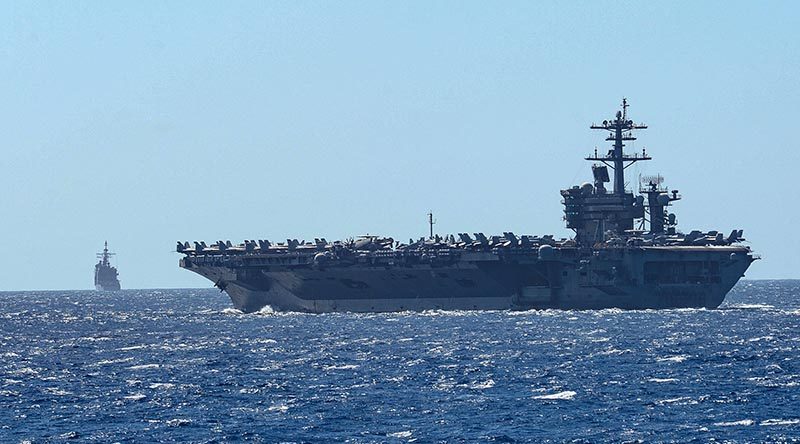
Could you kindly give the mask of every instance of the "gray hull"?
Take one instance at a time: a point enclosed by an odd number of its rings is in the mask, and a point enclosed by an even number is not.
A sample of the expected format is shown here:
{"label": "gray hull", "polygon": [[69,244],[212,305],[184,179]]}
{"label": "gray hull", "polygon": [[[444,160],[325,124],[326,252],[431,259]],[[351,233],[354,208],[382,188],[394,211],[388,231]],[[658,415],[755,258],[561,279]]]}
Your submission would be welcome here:
{"label": "gray hull", "polygon": [[569,252],[560,252],[559,256],[547,261],[525,256],[507,260],[483,257],[479,260],[461,259],[445,265],[379,266],[356,264],[345,266],[318,267],[311,265],[283,266],[248,266],[247,262],[225,263],[219,260],[183,260],[182,266],[208,278],[229,295],[235,307],[246,312],[254,312],[268,306],[277,311],[326,312],[384,312],[414,310],[594,309],[615,308],[625,309],[716,308],[754,260],[745,247],[652,247],[609,251],[604,259],[593,262],[569,260]]}
{"label": "gray hull", "polygon": [[367,235],[331,243],[319,237],[310,242],[291,239],[275,244],[266,239],[248,240],[238,244],[220,240],[208,246],[204,241],[177,242],[176,251],[185,255],[180,266],[205,276],[229,294],[236,307],[249,313],[270,305],[273,309],[312,312],[350,311],[365,312],[417,310],[574,309],[607,309],[717,308],[755,258],[744,242],[743,230],[735,229],[726,236],[718,230],[679,232],[672,205],[683,198],[677,190],[666,187],[662,176],[640,176],[635,192],[626,187],[625,169],[638,162],[652,160],[645,149],[628,153],[625,146],[638,138],[633,133],[648,127],[629,118],[627,99],[623,99],[622,108],[611,118],[589,127],[605,133],[605,140],[614,143],[607,152],[596,150],[584,160],[592,161],[592,181],[560,190],[566,227],[574,231],[574,238],[556,240],[553,235],[533,236],[503,232],[503,236],[478,234],[435,235],[433,213],[428,214],[430,237],[401,243],[389,237]]}

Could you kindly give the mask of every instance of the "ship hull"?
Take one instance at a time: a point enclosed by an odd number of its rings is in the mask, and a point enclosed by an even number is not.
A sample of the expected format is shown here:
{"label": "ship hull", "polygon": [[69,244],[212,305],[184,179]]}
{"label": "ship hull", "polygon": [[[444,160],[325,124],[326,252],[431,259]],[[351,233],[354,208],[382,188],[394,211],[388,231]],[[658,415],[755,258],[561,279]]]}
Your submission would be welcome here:
{"label": "ship hull", "polygon": [[108,283],[104,284],[95,284],[95,289],[98,291],[117,291],[121,289],[120,284],[118,283]]}
{"label": "ship hull", "polygon": [[[750,265],[753,259],[744,248],[650,248],[612,252],[608,258],[588,265],[584,261],[558,260],[544,261],[529,257],[516,258],[512,261],[458,261],[449,265],[383,266],[350,265],[345,267],[318,267],[312,266],[272,267],[224,266],[212,263],[182,262],[182,266],[209,279],[229,295],[235,307],[245,312],[254,312],[268,306],[277,311],[323,312],[378,312],[440,310],[621,309],[716,308]],[[698,264],[693,269],[685,264]]]}

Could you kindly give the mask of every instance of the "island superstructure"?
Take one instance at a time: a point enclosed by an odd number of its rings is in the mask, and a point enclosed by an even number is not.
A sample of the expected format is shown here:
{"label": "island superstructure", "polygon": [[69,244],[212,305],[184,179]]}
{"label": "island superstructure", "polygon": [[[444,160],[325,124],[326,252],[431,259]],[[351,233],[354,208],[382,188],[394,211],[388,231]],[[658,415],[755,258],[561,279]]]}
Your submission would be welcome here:
{"label": "island superstructure", "polygon": [[247,240],[234,246],[230,241],[177,243],[177,251],[183,255],[179,266],[204,276],[229,295],[235,307],[249,313],[268,306],[275,310],[314,312],[350,311],[371,312],[440,309],[515,309],[653,309],[697,307],[716,308],[757,257],[744,242],[741,229],[679,232],[676,215],[668,210],[682,197],[677,190],[666,188],[660,175],[640,178],[636,193],[625,188],[625,169],[633,163],[652,160],[646,151],[625,153],[626,142],[635,140],[634,131],[648,128],[629,119],[627,100],[623,100],[622,109],[612,118],[589,128],[605,132],[612,148],[604,155],[595,151],[590,157],[593,180],[561,191],[566,226],[575,232],[574,238],[557,239],[552,235],[518,235],[511,232],[490,236],[481,233],[438,236],[433,234],[433,218],[430,214],[431,236],[402,244],[389,237],[363,236],[333,243],[320,238],[310,242],[288,239],[280,244],[264,240]]}
{"label": "island superstructure", "polygon": [[106,240],[102,253],[96,253],[99,261],[95,266],[95,270],[94,281],[96,290],[109,291],[114,291],[122,289],[118,278],[118,272],[116,268],[110,265],[109,257],[115,255],[114,253],[110,253],[108,249],[108,244]]}

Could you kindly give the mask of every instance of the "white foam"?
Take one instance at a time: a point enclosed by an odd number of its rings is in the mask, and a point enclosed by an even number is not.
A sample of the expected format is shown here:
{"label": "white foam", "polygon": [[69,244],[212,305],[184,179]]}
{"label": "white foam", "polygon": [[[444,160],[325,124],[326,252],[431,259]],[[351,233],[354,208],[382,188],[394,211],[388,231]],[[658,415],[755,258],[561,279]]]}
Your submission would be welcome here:
{"label": "white foam", "polygon": [[687,355],[677,355],[675,356],[666,357],[658,358],[655,360],[658,362],[674,362],[679,363],[684,361],[691,356]]}
{"label": "white foam", "polygon": [[132,346],[119,348],[116,350],[121,351],[126,351],[137,350],[147,348],[147,346],[145,345],[135,345],[137,346]]}
{"label": "white foam", "polygon": [[40,374],[39,373],[39,372],[32,368],[28,367],[24,367],[24,368],[17,369],[10,372],[8,373],[11,375],[31,375],[31,376]]}
{"label": "white foam", "polygon": [[764,426],[776,426],[795,425],[800,424],[800,419],[766,419],[768,420],[761,421],[759,425]]}
{"label": "white foam", "polygon": [[276,313],[274,309],[270,306],[268,305],[261,308],[261,309],[254,313],[254,314],[259,315],[272,315]]}
{"label": "white foam", "polygon": [[160,368],[160,364],[142,364],[144,365],[139,365],[128,367],[128,369],[133,370],[138,370],[153,369]]}
{"label": "white foam", "polygon": [[750,426],[754,424],[754,421],[750,419],[745,419],[743,420],[727,422],[720,422],[713,424],[716,426],[722,427],[745,426]]}
{"label": "white foam", "polygon": [[748,342],[769,341],[770,341],[774,339],[774,337],[772,336],[766,335],[768,336],[757,337],[748,339]]}
{"label": "white foam", "polygon": [[188,419],[178,418],[174,419],[173,419],[166,421],[166,424],[173,427],[177,427],[186,425],[191,424],[192,421]]}
{"label": "white foam", "polygon": [[405,430],[407,431],[401,431],[387,434],[387,437],[400,438],[408,438],[412,436],[413,432],[409,430]]}
{"label": "white foam", "polygon": [[772,309],[776,308],[772,305],[766,304],[733,304],[728,307],[729,308],[742,309]]}
{"label": "white foam", "polygon": [[45,389],[46,392],[53,395],[60,396],[72,395],[74,393],[55,387],[51,387]]}
{"label": "white foam", "polygon": [[146,398],[146,395],[140,393],[136,393],[136,394],[125,396],[124,399],[134,401],[138,401],[142,400]]}
{"label": "white foam", "polygon": [[666,383],[679,382],[679,380],[675,378],[652,378],[648,379],[649,382],[662,383]]}
{"label": "white foam", "polygon": [[693,404],[697,404],[697,402],[693,401],[691,397],[679,397],[677,398],[673,398],[661,400],[660,400],[655,403],[661,405],[668,404],[678,403]]}
{"label": "white foam", "polygon": [[114,339],[110,337],[100,336],[95,337],[91,336],[85,336],[87,337],[82,337],[77,340],[91,342],[96,342],[109,341]]}
{"label": "white foam", "polygon": [[176,385],[173,383],[153,383],[149,385],[149,388],[154,389],[170,389],[174,387]]}
{"label": "white foam", "polygon": [[495,386],[495,382],[491,379],[481,382],[477,382],[470,385],[470,388],[480,390],[487,389],[491,388]]}
{"label": "white foam", "polygon": [[597,353],[597,355],[605,356],[616,355],[620,355],[630,353],[633,351],[629,349],[621,349],[611,348]]}
{"label": "white foam", "polygon": [[268,411],[276,411],[282,413],[286,412],[289,408],[287,405],[273,405],[268,408]]}
{"label": "white foam", "polygon": [[352,364],[348,364],[346,365],[337,365],[327,366],[323,368],[325,371],[334,370],[342,370],[355,369],[359,368],[359,365]]}
{"label": "white foam", "polygon": [[229,307],[222,310],[221,313],[227,315],[239,315],[244,314],[241,310],[234,308]]}
{"label": "white foam", "polygon": [[564,391],[560,392],[551,394],[534,396],[533,399],[552,400],[572,400],[577,393],[574,391]]}
{"label": "white foam", "polygon": [[103,360],[99,361],[94,364],[96,366],[100,366],[112,364],[122,363],[131,361],[135,358],[131,357],[126,358],[109,360]]}

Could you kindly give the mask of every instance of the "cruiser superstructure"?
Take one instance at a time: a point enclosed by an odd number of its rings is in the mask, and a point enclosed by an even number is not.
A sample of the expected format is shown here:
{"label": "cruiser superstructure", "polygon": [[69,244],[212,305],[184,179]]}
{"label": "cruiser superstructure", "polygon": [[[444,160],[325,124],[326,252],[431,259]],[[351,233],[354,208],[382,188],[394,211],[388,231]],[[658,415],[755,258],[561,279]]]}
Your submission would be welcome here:
{"label": "cruiser superstructure", "polygon": [[116,268],[110,265],[109,258],[116,254],[108,252],[108,244],[106,240],[102,253],[96,253],[99,261],[95,266],[95,270],[94,281],[96,290],[113,291],[120,290],[121,287],[118,278],[118,272]]}
{"label": "cruiser superstructure", "polygon": [[320,238],[310,242],[289,239],[281,244],[263,240],[248,240],[234,246],[230,241],[206,242],[178,242],[177,251],[184,255],[179,265],[206,277],[230,296],[235,307],[249,313],[269,305],[276,310],[316,312],[345,311],[369,312],[438,309],[598,309],[603,308],[648,309],[691,307],[716,308],[756,258],[748,246],[743,244],[742,230],[734,229],[727,234],[717,231],[678,232],[676,216],[667,210],[681,197],[677,190],[665,188],[662,176],[641,177],[636,193],[625,189],[625,169],[633,163],[652,159],[647,152],[624,153],[625,142],[636,140],[632,132],[647,128],[629,119],[626,99],[614,118],[590,127],[605,132],[613,147],[605,154],[594,153],[585,159],[591,161],[593,181],[561,191],[566,224],[576,235],[570,239],[505,233],[489,237],[482,233],[434,236],[432,215],[430,237],[402,244],[389,237],[367,236],[332,243]]}

